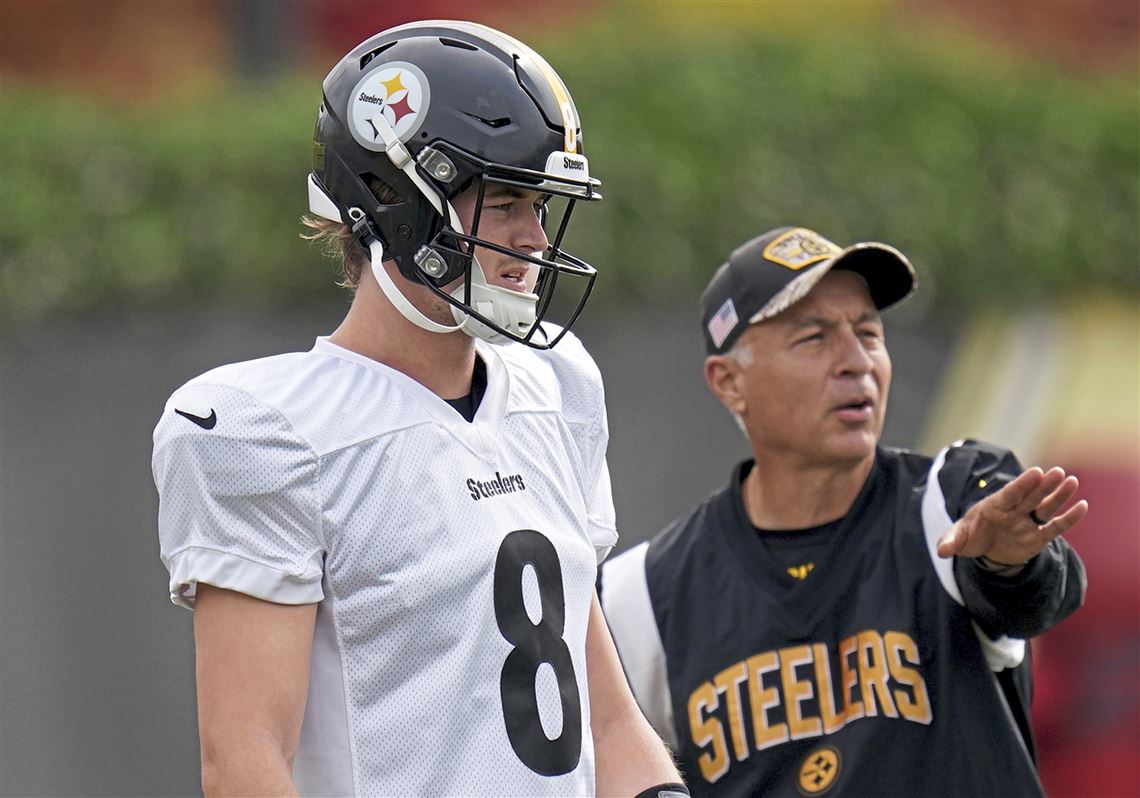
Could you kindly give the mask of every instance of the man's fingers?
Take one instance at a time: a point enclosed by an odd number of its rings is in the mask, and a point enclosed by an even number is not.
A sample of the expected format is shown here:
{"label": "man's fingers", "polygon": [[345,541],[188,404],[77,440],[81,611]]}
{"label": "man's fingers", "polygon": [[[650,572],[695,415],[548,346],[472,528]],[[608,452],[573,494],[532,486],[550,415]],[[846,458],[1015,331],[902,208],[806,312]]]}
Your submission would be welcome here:
{"label": "man's fingers", "polygon": [[[938,556],[948,558],[953,556],[974,557],[984,554],[1000,562],[1020,562],[1030,559],[1052,539],[1067,532],[1083,519],[1088,511],[1088,503],[1082,500],[1055,517],[1074,496],[1079,486],[1078,480],[1057,466],[1047,472],[1035,467],[1024,472],[1003,488],[976,505],[962,518],[951,526],[938,541],[936,548]],[[1034,513],[1040,521],[1033,520],[1029,513]]]}
{"label": "man's fingers", "polygon": [[1075,494],[1079,486],[1079,482],[1075,476],[1067,476],[1054,491],[1040,501],[1032,510],[1041,524],[1047,524],[1057,513]]}
{"label": "man's fingers", "polygon": [[1064,534],[1070,530],[1086,516],[1089,508],[1088,502],[1084,499],[1075,504],[1061,515],[1053,519],[1047,524],[1041,528],[1041,532],[1047,541]]}
{"label": "man's fingers", "polygon": [[[1040,480],[1031,490],[1027,491],[1022,500],[1016,507],[1012,508],[1014,512],[1028,514],[1035,510],[1040,518],[1046,520],[1051,516],[1042,514],[1038,508],[1045,499],[1052,494],[1065,482],[1065,471],[1057,466],[1042,475]],[[1053,510],[1053,513],[1062,505],[1058,504]]]}
{"label": "man's fingers", "polygon": [[944,558],[948,558],[959,553],[964,546],[967,540],[967,536],[962,528],[963,524],[959,522],[952,525],[948,531],[939,539],[936,549],[938,556]]}
{"label": "man's fingers", "polygon": [[1016,478],[990,497],[998,509],[1007,512],[1028,512],[1028,510],[1022,511],[1020,508],[1033,491],[1037,488],[1044,476],[1044,472],[1038,467],[1033,467],[1023,472]]}

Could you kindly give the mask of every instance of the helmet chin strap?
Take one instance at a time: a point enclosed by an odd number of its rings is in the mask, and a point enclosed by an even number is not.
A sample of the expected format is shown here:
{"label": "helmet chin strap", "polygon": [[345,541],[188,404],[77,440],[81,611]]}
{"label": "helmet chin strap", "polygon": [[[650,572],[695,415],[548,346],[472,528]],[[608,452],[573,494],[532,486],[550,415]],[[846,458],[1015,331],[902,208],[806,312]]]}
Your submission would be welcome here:
{"label": "helmet chin strap", "polygon": [[[534,324],[538,296],[530,292],[519,292],[489,284],[478,260],[472,254],[471,275],[471,307],[494,323],[516,335],[525,336]],[[429,319],[411,304],[391,279],[382,263],[383,248],[377,240],[370,244],[372,270],[386,296],[405,317],[421,328],[438,333],[447,333],[462,329],[467,335],[494,343],[506,343],[510,339],[456,307],[451,306],[456,326],[443,325]],[[448,220],[452,228],[461,234],[465,231],[452,204],[439,196],[416,171],[415,161],[383,114],[378,112],[371,121],[385,144],[386,153],[393,164],[405,174],[443,217]],[[463,301],[465,287],[459,286],[452,294],[453,298]]]}
{"label": "helmet chin strap", "polygon": [[[473,258],[471,273],[470,305],[476,312],[492,321],[500,327],[518,336],[526,336],[535,322],[538,295],[531,292],[523,292],[488,284],[481,265]],[[452,305],[453,316],[466,334],[495,344],[510,343],[509,338]],[[453,297],[462,301],[465,288],[461,285],[452,292]]]}
{"label": "helmet chin strap", "polygon": [[449,333],[464,329],[464,322],[467,318],[466,314],[456,314],[457,325],[453,326],[444,325],[430,319],[414,306],[396,285],[383,264],[383,245],[379,240],[373,239],[369,246],[372,271],[385,295],[397,310],[406,318],[417,326],[428,331],[438,333]]}
{"label": "helmet chin strap", "polygon": [[[471,269],[471,307],[507,331],[523,337],[529,332],[535,321],[538,296],[530,292],[522,292],[487,284],[483,270],[474,257]],[[383,264],[383,244],[374,238],[369,246],[372,271],[385,296],[402,315],[417,326],[430,332],[445,334],[461,330],[468,335],[495,344],[510,343],[509,338],[454,306],[450,307],[457,325],[452,326],[441,324],[427,317],[408,299],[395,283]],[[461,284],[451,294],[462,302],[465,287]]]}

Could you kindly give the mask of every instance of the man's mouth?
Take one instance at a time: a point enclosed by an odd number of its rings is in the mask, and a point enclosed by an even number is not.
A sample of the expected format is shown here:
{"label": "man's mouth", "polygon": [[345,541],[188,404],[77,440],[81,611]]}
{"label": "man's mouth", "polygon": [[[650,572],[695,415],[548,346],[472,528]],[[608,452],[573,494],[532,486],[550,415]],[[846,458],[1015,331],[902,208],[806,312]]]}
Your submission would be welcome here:
{"label": "man's mouth", "polygon": [[522,293],[531,292],[531,283],[529,279],[529,268],[527,264],[521,263],[517,265],[512,265],[501,268],[494,279],[493,284],[506,289]]}
{"label": "man's mouth", "polygon": [[510,269],[500,272],[499,277],[500,281],[508,287],[514,288],[520,291],[525,285],[526,269],[519,267]]}
{"label": "man's mouth", "polygon": [[868,397],[857,397],[833,407],[833,411],[841,420],[849,422],[861,422],[869,419],[873,416],[874,404]]}

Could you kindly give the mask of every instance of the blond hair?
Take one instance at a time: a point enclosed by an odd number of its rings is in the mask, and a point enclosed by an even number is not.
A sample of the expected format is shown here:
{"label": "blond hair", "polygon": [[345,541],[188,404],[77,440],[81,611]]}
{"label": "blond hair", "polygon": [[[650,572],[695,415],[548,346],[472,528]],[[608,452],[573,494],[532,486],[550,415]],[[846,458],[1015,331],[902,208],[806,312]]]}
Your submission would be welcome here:
{"label": "blond hair", "polygon": [[[311,214],[304,214],[299,221],[312,232],[301,233],[300,237],[316,244],[326,256],[339,261],[340,278],[337,285],[354,291],[358,285],[363,268],[369,264],[369,256],[347,224]],[[391,187],[374,177],[367,177],[368,187],[381,205],[403,204],[403,198]]]}

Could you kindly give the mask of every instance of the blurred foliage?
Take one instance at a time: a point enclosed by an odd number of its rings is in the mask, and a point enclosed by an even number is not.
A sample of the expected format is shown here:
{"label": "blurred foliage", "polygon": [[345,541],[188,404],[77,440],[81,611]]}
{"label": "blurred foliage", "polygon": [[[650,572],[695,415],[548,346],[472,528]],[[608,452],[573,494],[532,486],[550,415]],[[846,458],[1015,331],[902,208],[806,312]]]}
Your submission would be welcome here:
{"label": "blurred foliage", "polygon": [[98,105],[85,98],[54,96],[30,87],[5,87],[0,142],[0,252],[3,258],[0,304],[5,316],[34,317],[55,308],[72,309],[113,302],[182,302],[239,294],[276,300],[329,289],[332,271],[297,238],[299,217],[307,210],[304,177],[308,169],[312,124],[318,99],[309,80],[303,88],[294,83],[238,89],[126,111]]}
{"label": "blurred foliage", "polygon": [[[602,268],[601,295],[654,297],[697,291],[713,268],[741,241],[780,224],[803,224],[836,241],[883,240],[907,251],[921,272],[924,294],[943,307],[1038,300],[1090,290],[1140,291],[1140,120],[1136,77],[1068,76],[1040,64],[1011,62],[968,42],[869,30],[789,36],[749,29],[694,36],[665,26],[652,31],[617,5],[602,18],[565,36],[529,37],[567,80],[579,105],[592,172],[603,179],[604,203],[579,210],[569,236],[572,249]],[[34,318],[46,312],[114,302],[157,303],[260,297],[271,302],[334,294],[334,267],[298,238],[313,119],[319,99],[316,77],[240,87],[123,110],[29,86],[4,85],[0,123],[0,310],[6,318]]]}

